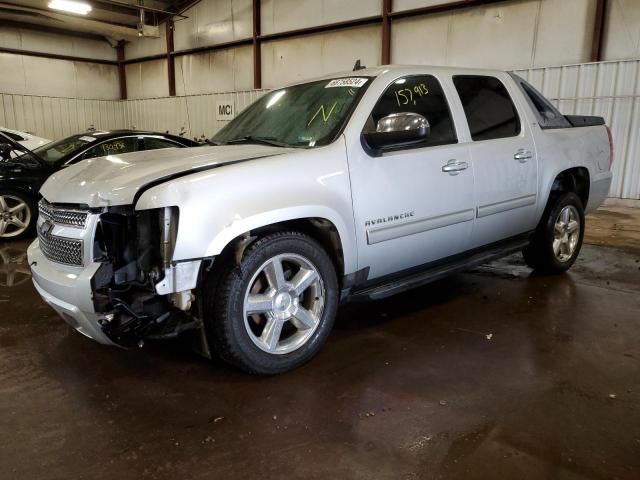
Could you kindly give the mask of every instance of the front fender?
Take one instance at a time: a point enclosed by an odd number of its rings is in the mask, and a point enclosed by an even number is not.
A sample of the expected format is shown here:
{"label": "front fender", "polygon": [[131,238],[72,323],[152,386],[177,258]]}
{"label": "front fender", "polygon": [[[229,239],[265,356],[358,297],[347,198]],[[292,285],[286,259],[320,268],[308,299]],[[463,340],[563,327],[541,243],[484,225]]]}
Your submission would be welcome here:
{"label": "front fender", "polygon": [[137,210],[174,206],[179,207],[179,224],[173,260],[177,261],[218,255],[235,238],[251,230],[285,221],[307,218],[320,218],[328,220],[336,227],[341,240],[346,274],[357,270],[357,257],[349,177],[343,138],[328,146],[233,164],[181,177],[153,187],[141,194],[136,206]]}
{"label": "front fender", "polygon": [[225,247],[233,240],[244,233],[261,227],[283,222],[308,218],[318,218],[330,221],[336,228],[341,240],[345,266],[345,273],[350,273],[357,270],[355,246],[354,242],[348,240],[353,238],[353,234],[338,212],[321,205],[301,205],[293,207],[258,213],[237,221],[225,228],[216,236],[212,240],[207,247],[205,256],[214,256],[220,254]]}

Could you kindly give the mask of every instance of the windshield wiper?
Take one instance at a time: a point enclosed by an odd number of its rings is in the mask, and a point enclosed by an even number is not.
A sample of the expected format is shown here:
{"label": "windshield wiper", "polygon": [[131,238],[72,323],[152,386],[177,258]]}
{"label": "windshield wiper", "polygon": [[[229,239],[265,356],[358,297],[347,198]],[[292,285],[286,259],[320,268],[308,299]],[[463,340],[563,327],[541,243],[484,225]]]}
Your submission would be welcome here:
{"label": "windshield wiper", "polygon": [[281,147],[290,146],[287,144],[282,142],[278,142],[274,137],[262,137],[256,136],[248,135],[246,136],[229,140],[225,142],[228,146],[229,144],[252,143],[257,143],[274,146]]}

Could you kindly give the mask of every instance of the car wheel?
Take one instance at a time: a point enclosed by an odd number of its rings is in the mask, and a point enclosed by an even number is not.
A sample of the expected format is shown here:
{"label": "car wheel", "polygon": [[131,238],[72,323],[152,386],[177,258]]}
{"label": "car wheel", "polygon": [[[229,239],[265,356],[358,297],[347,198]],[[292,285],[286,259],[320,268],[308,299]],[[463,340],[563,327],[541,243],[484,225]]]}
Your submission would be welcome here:
{"label": "car wheel", "polygon": [[32,201],[26,196],[20,193],[8,191],[0,191],[0,241],[9,241],[21,239],[31,234],[36,217]]}
{"label": "car wheel", "polygon": [[574,263],[580,251],[583,241],[585,224],[584,209],[580,198],[574,193],[565,193],[556,198],[551,207],[547,211],[532,239],[531,243],[523,252],[526,263],[536,270],[547,273],[561,273],[567,271]]}
{"label": "car wheel", "polygon": [[333,325],[338,303],[338,285],[334,265],[322,247],[311,238],[299,232],[290,231],[271,234],[258,240],[247,248],[239,264],[231,265],[214,279],[212,275],[205,290],[215,292],[205,303],[205,326],[211,350],[216,352],[222,359],[250,373],[277,374],[296,368],[311,359],[327,339]]}

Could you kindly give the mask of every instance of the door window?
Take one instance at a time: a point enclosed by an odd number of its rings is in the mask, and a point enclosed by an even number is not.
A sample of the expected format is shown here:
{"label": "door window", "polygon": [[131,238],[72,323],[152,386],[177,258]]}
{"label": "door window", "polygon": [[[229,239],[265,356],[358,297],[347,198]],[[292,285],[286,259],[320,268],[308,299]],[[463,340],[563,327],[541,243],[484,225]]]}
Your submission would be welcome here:
{"label": "door window", "polygon": [[453,77],[453,82],[461,100],[468,123],[473,141],[496,139],[516,136],[520,134],[521,124],[517,111],[504,85],[496,77],[463,75]]}
{"label": "door window", "polygon": [[151,137],[144,137],[144,149],[147,150],[159,149],[180,147],[181,146],[172,141],[163,138]]}
{"label": "door window", "polygon": [[137,141],[137,137],[126,137],[124,138],[119,138],[110,140],[97,145],[86,152],[81,158],[85,159],[93,158],[97,157],[132,152],[136,151]]}
{"label": "door window", "polygon": [[416,145],[421,146],[430,146],[457,143],[457,138],[452,118],[445,95],[437,79],[429,75],[420,75],[401,78],[393,82],[382,95],[373,110],[365,126],[365,132],[374,132],[378,121],[389,114],[410,112],[420,114],[426,118],[430,126],[430,135],[422,142]]}

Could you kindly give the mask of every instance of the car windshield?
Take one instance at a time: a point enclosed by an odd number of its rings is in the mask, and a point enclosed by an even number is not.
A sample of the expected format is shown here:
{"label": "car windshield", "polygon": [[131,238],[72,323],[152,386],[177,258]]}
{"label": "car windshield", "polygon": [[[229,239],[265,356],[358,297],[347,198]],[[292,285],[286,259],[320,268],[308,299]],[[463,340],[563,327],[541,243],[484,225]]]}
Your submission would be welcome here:
{"label": "car windshield", "polygon": [[88,144],[96,140],[96,138],[88,135],[81,134],[69,136],[63,139],[46,144],[33,150],[40,158],[50,163],[54,163],[61,159],[61,158],[80,150]]}
{"label": "car windshield", "polygon": [[211,140],[215,144],[261,143],[280,146],[302,147],[307,148],[330,144],[340,132],[370,82],[370,77],[346,77],[312,82],[276,90],[265,95],[251,105],[216,134]]}

